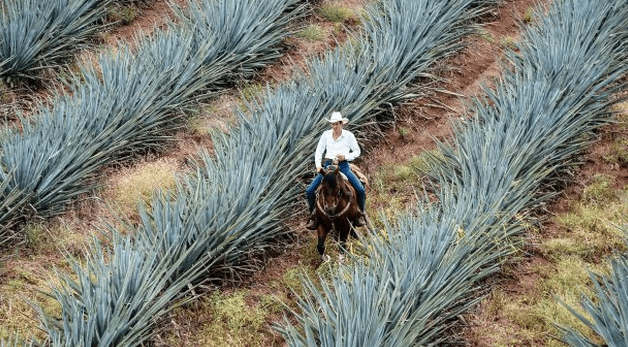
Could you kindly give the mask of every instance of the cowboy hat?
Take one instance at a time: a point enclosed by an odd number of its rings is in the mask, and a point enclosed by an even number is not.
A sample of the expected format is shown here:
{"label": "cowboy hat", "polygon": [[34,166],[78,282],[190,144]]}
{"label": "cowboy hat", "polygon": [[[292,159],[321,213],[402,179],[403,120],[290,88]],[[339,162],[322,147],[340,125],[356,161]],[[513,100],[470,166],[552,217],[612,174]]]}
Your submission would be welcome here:
{"label": "cowboy hat", "polygon": [[342,124],[347,124],[349,120],[348,119],[348,118],[343,117],[340,112],[333,112],[330,117],[328,121],[330,123],[341,121],[344,123]]}

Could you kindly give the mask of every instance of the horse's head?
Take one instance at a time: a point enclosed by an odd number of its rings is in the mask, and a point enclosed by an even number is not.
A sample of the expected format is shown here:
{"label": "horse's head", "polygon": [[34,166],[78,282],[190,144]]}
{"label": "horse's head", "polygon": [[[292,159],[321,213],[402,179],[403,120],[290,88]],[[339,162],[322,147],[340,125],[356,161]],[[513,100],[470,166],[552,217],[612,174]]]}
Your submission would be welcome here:
{"label": "horse's head", "polygon": [[339,170],[338,166],[334,165],[329,167],[327,170],[323,169],[321,171],[323,178],[321,185],[321,193],[323,202],[321,207],[323,208],[324,212],[329,215],[333,215],[339,211],[338,206],[342,205],[344,208],[345,204],[340,204],[341,201],[347,201],[349,198],[351,193],[347,188],[344,178]]}

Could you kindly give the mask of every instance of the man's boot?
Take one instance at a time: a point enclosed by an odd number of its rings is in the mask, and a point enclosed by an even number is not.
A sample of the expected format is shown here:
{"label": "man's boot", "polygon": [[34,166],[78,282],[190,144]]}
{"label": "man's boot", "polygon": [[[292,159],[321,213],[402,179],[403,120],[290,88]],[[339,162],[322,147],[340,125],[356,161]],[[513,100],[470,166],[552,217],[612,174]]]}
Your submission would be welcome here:
{"label": "man's boot", "polygon": [[356,221],[354,226],[357,227],[361,227],[365,225],[366,225],[366,220],[365,215],[363,211],[359,211],[360,213]]}
{"label": "man's boot", "polygon": [[306,228],[310,230],[316,230],[318,226],[316,214],[314,209],[309,215],[308,217],[308,221],[306,225]]}

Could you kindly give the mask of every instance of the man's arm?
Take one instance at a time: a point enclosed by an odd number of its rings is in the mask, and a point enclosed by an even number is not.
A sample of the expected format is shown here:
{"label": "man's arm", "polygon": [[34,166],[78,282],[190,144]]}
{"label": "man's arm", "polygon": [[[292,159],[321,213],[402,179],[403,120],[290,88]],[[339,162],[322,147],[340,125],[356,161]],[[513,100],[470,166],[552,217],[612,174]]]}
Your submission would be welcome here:
{"label": "man's arm", "polygon": [[348,161],[352,161],[361,155],[361,150],[354,135],[353,134],[349,132],[348,141],[349,149],[350,149],[349,153],[345,154],[345,159]]}

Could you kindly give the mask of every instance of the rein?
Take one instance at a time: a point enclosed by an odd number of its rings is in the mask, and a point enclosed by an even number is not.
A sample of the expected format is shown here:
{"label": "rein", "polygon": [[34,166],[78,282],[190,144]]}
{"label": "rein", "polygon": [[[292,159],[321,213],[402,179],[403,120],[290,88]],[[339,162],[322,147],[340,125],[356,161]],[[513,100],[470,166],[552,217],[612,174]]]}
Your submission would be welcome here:
{"label": "rein", "polygon": [[349,200],[344,208],[341,212],[331,215],[328,214],[321,205],[320,202],[319,195],[319,191],[317,191],[316,194],[316,200],[317,208],[327,217],[331,219],[333,219],[341,216],[347,212],[349,208],[353,198],[353,194],[349,194]]}

